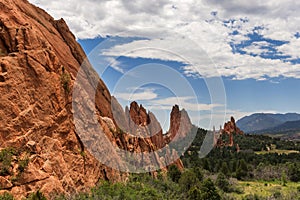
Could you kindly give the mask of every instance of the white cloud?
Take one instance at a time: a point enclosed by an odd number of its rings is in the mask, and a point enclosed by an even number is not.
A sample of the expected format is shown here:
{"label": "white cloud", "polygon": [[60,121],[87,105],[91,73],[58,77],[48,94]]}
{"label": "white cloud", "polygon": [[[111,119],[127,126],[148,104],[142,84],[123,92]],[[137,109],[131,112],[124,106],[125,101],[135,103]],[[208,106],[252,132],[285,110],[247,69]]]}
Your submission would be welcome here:
{"label": "white cloud", "polygon": [[[232,1],[228,0],[223,1],[211,0],[188,0],[184,1],[166,0],[138,0],[130,1],[120,0],[100,1],[90,0],[84,1],[72,0],[61,1],[29,0],[33,3],[44,8],[56,18],[64,17],[71,29],[78,38],[89,38],[106,35],[127,37],[132,36],[138,36],[148,38],[148,40],[136,41],[114,47],[106,51],[106,55],[115,56],[125,55],[131,57],[153,58],[165,60],[170,60],[182,62],[188,65],[186,73],[192,75],[199,73],[207,77],[222,75],[231,76],[236,80],[251,78],[262,80],[268,77],[276,77],[280,76],[300,78],[300,65],[296,65],[280,60],[265,59],[258,56],[244,55],[233,53],[230,44],[236,44],[249,39],[247,34],[255,32],[266,38],[290,42],[276,48],[284,55],[288,55],[299,59],[299,42],[293,35],[300,30],[300,2],[289,0],[280,1],[276,0],[265,1],[255,0],[251,1],[239,0]],[[264,52],[257,43],[244,48],[248,52],[259,54]],[[216,16],[212,16],[211,12],[217,12]],[[232,35],[232,31],[237,31],[238,34]],[[162,53],[163,49],[170,53]],[[261,27],[260,29],[254,30],[255,27]],[[223,25],[226,20],[226,26]],[[117,64],[119,70],[122,70]],[[219,71],[213,70],[215,68]]]}
{"label": "white cloud", "polygon": [[125,73],[124,69],[120,67],[121,63],[115,59],[111,57],[107,57],[104,59],[106,59],[110,66],[111,67],[117,71],[123,74]]}
{"label": "white cloud", "polygon": [[243,51],[247,52],[247,54],[253,53],[252,54],[260,55],[265,53],[269,51],[267,49],[263,49],[262,47],[266,47],[270,46],[270,43],[269,43],[265,41],[262,41],[258,42],[254,42],[249,46],[242,48]]}
{"label": "white cloud", "polygon": [[[162,39],[143,40],[135,41],[126,44],[114,46],[114,47],[104,52],[104,55],[111,56],[118,56],[123,55],[129,57],[137,57],[158,59],[165,60],[170,60],[180,62],[187,64],[185,68],[186,72],[194,74],[198,73],[205,77],[224,76],[232,76],[237,80],[249,78],[253,78],[261,81],[265,76],[272,77],[277,77],[281,75],[287,77],[293,77],[300,78],[300,65],[291,65],[293,64],[281,60],[265,59],[258,56],[255,57],[248,54],[233,54],[229,45],[225,43],[219,43],[213,41],[213,35],[206,37],[212,41],[207,40],[205,44],[207,47],[205,50],[203,45],[198,45],[194,43],[194,41],[187,38],[180,38],[179,36]],[[265,51],[260,48],[265,44],[254,43],[253,46],[247,47],[245,50],[249,53],[262,53]],[[185,46],[181,47],[183,43]]]}
{"label": "white cloud", "polygon": [[196,102],[194,97],[167,97],[169,98],[164,98],[156,100],[153,100],[149,102],[148,101],[149,105],[154,105],[152,108],[155,109],[155,105],[157,105],[159,106],[157,108],[159,109],[163,107],[167,109],[169,109],[174,105],[176,104],[185,109],[188,111],[209,111],[216,107],[221,107],[225,105],[215,104],[203,104]]}
{"label": "white cloud", "polygon": [[287,55],[291,56],[292,59],[299,59],[300,57],[299,48],[300,50],[300,39],[298,39],[294,38],[290,40],[290,42],[279,47],[278,46],[278,50],[282,52],[283,55]]}
{"label": "white cloud", "polygon": [[224,105],[218,104],[205,104],[197,102],[197,100],[193,97],[186,96],[176,97],[159,97],[159,95],[158,94],[154,92],[154,89],[148,88],[146,88],[142,90],[140,88],[137,90],[133,88],[134,89],[130,92],[122,93],[115,93],[114,96],[120,100],[124,100],[128,102],[137,101],[142,101],[144,105],[148,108],[149,106],[153,110],[170,110],[174,105],[178,105],[182,108],[186,109],[188,111],[196,111],[194,112],[203,111],[210,111],[215,108],[218,107],[224,107]]}
{"label": "white cloud", "polygon": [[125,93],[116,93],[113,95],[117,97],[115,98],[119,98],[122,99],[126,101],[130,101],[145,100],[149,100],[157,98],[159,96],[151,89],[146,89],[143,91],[137,91],[139,92],[134,91]]}

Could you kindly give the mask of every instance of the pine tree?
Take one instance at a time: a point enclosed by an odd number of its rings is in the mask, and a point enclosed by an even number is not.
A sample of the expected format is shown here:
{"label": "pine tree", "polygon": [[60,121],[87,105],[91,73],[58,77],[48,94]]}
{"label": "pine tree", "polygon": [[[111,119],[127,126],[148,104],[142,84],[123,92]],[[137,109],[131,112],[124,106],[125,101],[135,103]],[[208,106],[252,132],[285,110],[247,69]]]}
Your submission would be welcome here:
{"label": "pine tree", "polygon": [[169,177],[170,177],[172,181],[178,183],[179,180],[181,176],[181,172],[179,170],[177,166],[173,165],[171,165],[168,170],[168,173],[167,173]]}
{"label": "pine tree", "polygon": [[217,178],[216,183],[217,186],[225,192],[229,192],[230,190],[229,183],[226,177],[223,173],[220,173]]}
{"label": "pine tree", "polygon": [[212,200],[220,200],[221,198],[217,191],[216,186],[215,188],[214,184],[211,179],[206,179],[202,185],[200,189],[201,192],[200,197],[199,199]]}

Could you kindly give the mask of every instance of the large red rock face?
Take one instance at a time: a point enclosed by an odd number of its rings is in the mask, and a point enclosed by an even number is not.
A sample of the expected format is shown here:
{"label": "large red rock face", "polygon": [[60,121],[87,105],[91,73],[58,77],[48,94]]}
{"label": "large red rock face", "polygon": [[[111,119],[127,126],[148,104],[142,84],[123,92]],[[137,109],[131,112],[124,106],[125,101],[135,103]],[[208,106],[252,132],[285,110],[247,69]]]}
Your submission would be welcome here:
{"label": "large red rock face", "polygon": [[163,138],[163,134],[162,129],[160,124],[153,113],[149,112],[148,114],[146,110],[142,105],[138,106],[137,102],[132,102],[130,106],[129,114],[127,114],[128,118],[129,133],[140,133],[140,135],[149,137],[155,146],[155,149],[160,149],[165,146],[165,142]]}
{"label": "large red rock face", "polygon": [[[189,145],[190,145],[194,138],[193,139],[195,133],[191,133],[193,126],[187,112],[184,109],[180,110],[178,105],[174,105],[172,109],[170,116],[170,125],[168,133],[164,136],[165,143],[169,144],[170,142],[181,143],[178,145],[185,149],[187,149]],[[175,165],[183,167],[181,160],[178,160],[174,162]],[[173,151],[168,153],[172,156],[176,156],[178,153],[177,151],[173,149]],[[179,150],[182,155],[183,151]]]}
{"label": "large red rock face", "polygon": [[[25,0],[0,0],[0,92],[1,96],[0,107],[0,150],[12,147],[19,153],[13,156],[6,173],[0,175],[0,193],[11,192],[18,200],[39,189],[48,197],[52,197],[56,194],[61,193],[68,195],[88,190],[97,184],[99,180],[121,181],[126,179],[128,174],[112,169],[101,163],[88,151],[74,125],[72,101],[81,100],[72,98],[72,91],[75,78],[80,67],[86,56],[63,20],[55,20],[44,11],[30,4]],[[109,139],[112,145],[130,152],[140,152],[153,151],[165,146],[168,140],[173,137],[177,129],[181,130],[176,122],[176,118],[181,115],[186,122],[180,122],[183,128],[190,125],[183,125],[190,120],[185,112],[177,112],[171,115],[171,126],[168,136],[163,136],[160,125],[152,113],[147,113],[143,107],[133,103],[130,109],[124,112],[116,100],[112,98],[104,83],[98,78],[96,73],[92,72],[89,76],[96,77],[98,84],[94,105],[97,111],[97,119],[104,133]],[[29,164],[24,170],[18,170],[21,161],[28,157]],[[163,167],[166,158],[158,158],[154,161],[140,161],[143,162],[156,162]],[[123,125],[125,132],[121,134],[117,118],[123,119]],[[153,135],[148,138],[138,138],[138,132]],[[113,116],[111,103],[119,105],[113,107],[119,114]],[[129,114],[136,127],[125,119]],[[111,155],[117,164],[121,159],[116,155]],[[177,159],[176,163],[179,168],[183,168],[181,161]],[[93,130],[87,129],[87,136],[94,134]],[[82,119],[82,123],[89,124],[89,119]],[[85,109],[87,105],[79,105],[78,109]],[[82,91],[82,95],[88,95],[90,91]],[[93,141],[93,145],[99,147],[98,143]],[[87,61],[86,66],[92,68]],[[182,129],[181,133],[184,137],[185,133]]]}
{"label": "large red rock face", "polygon": [[[0,92],[1,96],[0,107],[0,148],[13,147],[21,153],[16,157],[17,161],[13,159],[8,173],[0,177],[0,183],[1,193],[8,191],[19,199],[36,190],[40,190],[49,197],[57,193],[73,194],[95,186],[99,179],[106,179],[119,181],[123,179],[122,174],[107,167],[98,162],[89,152],[85,151],[80,139],[74,130],[71,108],[71,94],[73,82],[80,65],[86,56],[63,20],[55,20],[42,10],[30,4],[24,0],[0,0],[0,11]],[[99,80],[96,106],[104,116],[111,117],[110,104],[110,95],[105,85]],[[29,163],[24,173],[18,171],[18,162],[27,151]]]}
{"label": "large red rock face", "polygon": [[170,116],[170,127],[168,133],[165,138],[168,142],[172,140],[176,137],[177,139],[181,139],[186,137],[191,130],[192,128],[192,124],[189,117],[187,113],[184,109],[182,110],[180,110],[178,105],[174,105],[176,106],[173,106]]}

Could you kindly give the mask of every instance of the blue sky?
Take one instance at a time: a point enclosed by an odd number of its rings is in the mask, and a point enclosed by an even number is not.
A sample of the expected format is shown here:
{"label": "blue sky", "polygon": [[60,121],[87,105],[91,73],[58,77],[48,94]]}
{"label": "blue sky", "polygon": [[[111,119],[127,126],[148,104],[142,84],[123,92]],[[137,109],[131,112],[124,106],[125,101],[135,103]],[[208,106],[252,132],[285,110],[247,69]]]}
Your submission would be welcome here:
{"label": "blue sky", "polygon": [[219,126],[232,115],[237,118],[257,112],[270,112],[275,113],[300,112],[299,100],[300,96],[300,13],[300,2],[288,0],[279,1],[271,0],[262,2],[258,0],[250,1],[238,0],[234,1],[198,0],[177,1],[173,0],[135,0],[129,1],[121,0],[85,1],[69,0],[63,1],[29,0],[34,4],[43,8],[56,18],[64,18],[86,52],[93,65],[110,90],[118,99],[123,106],[128,105],[131,100],[136,100],[155,113],[162,123],[165,130],[167,130],[170,109],[175,102],[188,111],[193,122],[201,127],[210,128],[214,125]]}

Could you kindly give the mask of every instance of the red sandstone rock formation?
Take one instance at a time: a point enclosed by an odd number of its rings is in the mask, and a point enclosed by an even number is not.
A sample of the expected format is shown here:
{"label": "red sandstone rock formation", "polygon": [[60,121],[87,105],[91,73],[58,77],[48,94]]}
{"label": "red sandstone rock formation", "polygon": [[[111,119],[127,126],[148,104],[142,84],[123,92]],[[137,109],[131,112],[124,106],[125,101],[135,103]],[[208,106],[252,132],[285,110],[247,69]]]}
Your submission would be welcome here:
{"label": "red sandstone rock formation", "polygon": [[170,116],[170,127],[168,133],[165,137],[165,138],[167,142],[168,143],[176,137],[176,139],[180,139],[186,137],[191,130],[192,126],[192,124],[189,117],[187,113],[183,108],[183,110],[179,110],[179,106],[178,105],[174,105],[176,106],[173,106]]}
{"label": "red sandstone rock formation", "polygon": [[231,120],[225,123],[223,129],[220,129],[219,133],[222,137],[222,134],[227,134],[229,137],[229,142],[227,143],[225,143],[220,137],[216,143],[215,141],[215,145],[220,147],[221,146],[234,146],[234,140],[233,138],[234,134],[242,135],[244,134],[236,125],[235,120],[232,116],[231,119]]}
{"label": "red sandstone rock formation", "polygon": [[[0,176],[0,193],[11,192],[18,200],[39,189],[48,197],[61,193],[69,195],[87,190],[96,185],[99,180],[121,181],[127,178],[127,173],[121,173],[102,164],[88,150],[82,140],[91,138],[99,133],[95,131],[93,122],[86,116],[79,122],[87,126],[75,130],[73,115],[72,100],[79,103],[82,97],[88,97],[91,91],[83,89],[78,97],[72,98],[72,90],[76,76],[80,66],[85,59],[85,54],[66,24],[63,19],[55,20],[44,11],[30,4],[25,0],[0,0],[0,92],[1,96],[0,107],[0,149],[11,147],[18,150],[18,154],[10,164],[7,174]],[[176,131],[183,138],[187,133],[190,123],[187,113],[176,108],[171,116],[171,126],[168,136],[164,137],[161,128],[154,115],[135,103],[124,113],[115,99],[111,98],[110,94],[104,83],[99,79],[96,73],[89,71],[88,76],[98,81],[95,104],[86,103],[76,105],[80,115],[83,110],[95,106],[97,111],[97,120],[112,145],[130,152],[147,152],[156,150],[165,146],[168,139],[175,137]],[[162,166],[167,158],[155,157],[151,160],[141,160],[140,162],[150,163],[155,162]],[[29,164],[23,172],[18,171],[19,161],[28,157]],[[111,162],[118,163],[122,161],[115,152],[105,152],[112,158]],[[101,151],[106,151],[105,145],[101,146],[96,141],[91,139],[91,147],[96,146]],[[149,133],[153,137],[145,138],[135,137],[140,133]],[[130,121],[126,121],[126,115],[130,116],[137,126],[133,126]],[[177,159],[176,163],[179,168],[183,168],[181,161]],[[118,118],[123,119],[123,125],[117,124]],[[91,68],[88,62],[85,62],[86,68]],[[87,135],[78,135],[82,130]],[[177,152],[170,152],[171,157]],[[125,132],[121,131],[120,126],[124,128]],[[177,119],[181,119],[179,127]],[[114,115],[114,109],[118,114]],[[148,128],[142,128],[148,124]],[[89,84],[88,81],[82,84]]]}
{"label": "red sandstone rock formation", "polygon": [[[71,91],[74,79],[81,63],[86,58],[85,54],[73,35],[69,30],[64,20],[55,20],[45,12],[23,0],[0,0],[1,9],[0,16],[0,48],[1,52],[0,59],[0,91],[1,95],[0,108],[0,149],[12,147],[21,152],[31,152],[27,155],[29,160],[28,167],[21,173],[15,170],[18,164],[14,160],[11,164],[11,169],[7,175],[1,177],[0,185],[1,193],[7,191],[12,193],[18,200],[34,191],[40,190],[49,197],[57,193],[71,194],[86,190],[91,187],[95,186],[99,179],[106,179],[117,181],[124,179],[122,174],[99,163],[89,152],[85,151],[80,139],[74,130],[71,108]],[[96,106],[105,117],[112,117],[109,107],[110,101],[110,95],[104,83],[99,78]],[[62,82],[64,75],[66,79]]]}
{"label": "red sandstone rock formation", "polygon": [[240,134],[240,135],[244,134],[243,131],[241,131],[236,125],[235,120],[232,116],[231,119],[231,120],[224,124],[223,132],[227,133],[227,134],[231,133]]}
{"label": "red sandstone rock formation", "polygon": [[[138,105],[135,101],[130,104],[130,108],[126,107],[125,110],[125,114],[120,114],[119,117],[124,115],[124,118],[119,118],[117,123],[124,123],[118,127],[124,127],[123,131],[128,133],[132,135],[126,135],[125,141],[129,141],[129,150],[131,151],[134,149],[139,152],[143,152],[159,150],[167,146],[170,142],[177,135],[181,138],[185,137],[188,133],[192,126],[189,117],[185,111],[179,111],[179,106],[174,106],[172,111],[170,115],[171,121],[170,126],[170,130],[167,135],[163,135],[163,132],[160,124],[157,120],[153,113],[147,111],[142,105]],[[159,160],[154,161],[160,164],[158,165],[164,166],[168,163],[170,163],[170,159],[175,160],[174,164],[181,170],[183,169],[183,165],[180,159],[171,159],[178,156],[174,150],[171,152],[167,151],[167,155],[164,157],[158,156]],[[118,108],[116,113],[121,113],[120,106],[116,105],[115,107]],[[138,143],[137,141],[145,145],[140,145],[140,148],[134,147],[139,145],[133,145]],[[138,139],[134,136],[142,137]]]}

